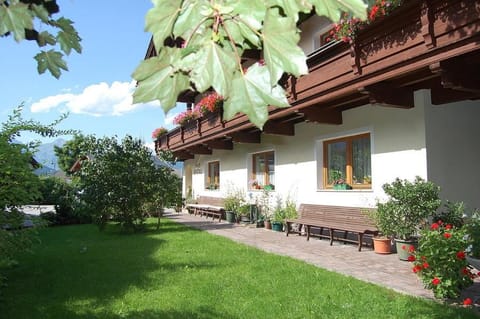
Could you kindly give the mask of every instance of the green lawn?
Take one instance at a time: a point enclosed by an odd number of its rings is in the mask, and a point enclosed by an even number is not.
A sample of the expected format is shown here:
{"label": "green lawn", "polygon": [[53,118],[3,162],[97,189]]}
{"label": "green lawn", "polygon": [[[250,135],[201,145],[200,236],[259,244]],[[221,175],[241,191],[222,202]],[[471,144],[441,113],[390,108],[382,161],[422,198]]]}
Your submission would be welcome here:
{"label": "green lawn", "polygon": [[64,319],[153,318],[390,318],[478,318],[471,310],[449,307],[435,302],[406,296],[381,287],[327,271],[296,260],[271,254],[204,232],[194,230],[164,219],[160,231],[151,230],[141,234],[121,234],[112,226],[102,233],[93,225],[59,227],[44,229],[40,232],[42,243],[20,259],[20,265],[8,271],[9,285],[3,289],[4,297],[0,304],[0,318],[60,318]]}

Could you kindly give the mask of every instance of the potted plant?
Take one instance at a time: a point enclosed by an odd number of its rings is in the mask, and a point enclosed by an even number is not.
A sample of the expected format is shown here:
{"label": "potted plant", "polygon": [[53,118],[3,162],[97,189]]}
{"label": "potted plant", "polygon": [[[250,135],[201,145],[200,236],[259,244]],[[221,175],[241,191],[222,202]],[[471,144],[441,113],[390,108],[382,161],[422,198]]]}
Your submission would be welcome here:
{"label": "potted plant", "polygon": [[392,236],[394,235],[394,231],[391,226],[393,225],[388,217],[383,214],[389,213],[385,210],[372,209],[365,213],[372,219],[375,224],[379,232],[379,235],[373,237],[374,252],[380,254],[390,254],[392,251]]}
{"label": "potted plant", "polygon": [[248,204],[241,204],[238,208],[237,214],[237,218],[238,218],[240,222],[245,223],[250,223],[250,205]]}
{"label": "potted plant", "polygon": [[348,184],[345,181],[342,176],[343,176],[342,172],[338,170],[332,170],[330,173],[330,178],[332,182],[333,186],[333,189],[338,190],[348,190],[353,188]]}
{"label": "potted plant", "polygon": [[417,243],[419,231],[427,222],[427,218],[433,216],[441,203],[439,196],[439,187],[433,183],[424,180],[418,175],[413,182],[397,178],[394,182],[385,184],[382,187],[388,197],[387,201],[383,203],[377,202],[377,223],[386,233],[394,236],[398,255],[401,260],[407,260]]}
{"label": "potted plant", "polygon": [[224,198],[223,202],[227,221],[233,223],[237,220],[236,215],[244,202],[244,198],[243,193],[241,190],[235,189],[230,189],[227,194]]}

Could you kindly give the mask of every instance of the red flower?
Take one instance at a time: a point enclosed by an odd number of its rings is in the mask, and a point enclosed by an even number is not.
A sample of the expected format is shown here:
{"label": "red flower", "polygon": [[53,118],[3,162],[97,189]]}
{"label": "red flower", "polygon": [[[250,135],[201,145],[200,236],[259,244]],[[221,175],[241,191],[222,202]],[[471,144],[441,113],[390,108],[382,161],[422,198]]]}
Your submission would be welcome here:
{"label": "red flower", "polygon": [[467,306],[472,305],[473,302],[471,298],[467,298],[463,301],[463,305]]}
{"label": "red flower", "polygon": [[462,267],[462,273],[465,275],[469,275],[470,274],[470,270],[469,272],[468,268],[464,267],[463,269]]}
{"label": "red flower", "polygon": [[444,233],[444,237],[447,239],[451,237],[451,234],[449,233]]}
{"label": "red flower", "polygon": [[413,268],[413,272],[416,273],[421,271],[422,270],[422,266],[418,265],[415,265]]}
{"label": "red flower", "polygon": [[439,228],[439,224],[438,223],[434,223],[431,225],[431,229],[433,230],[437,230]]}
{"label": "red flower", "polygon": [[407,260],[410,262],[412,262],[416,260],[415,256],[413,255],[409,255]]}
{"label": "red flower", "polygon": [[426,262],[423,263],[423,268],[427,269],[428,267],[429,269],[429,264]]}
{"label": "red flower", "polygon": [[438,286],[436,285],[440,284],[441,280],[439,278],[435,277],[436,278],[433,278],[431,283],[433,284],[431,285]]}
{"label": "red flower", "polygon": [[456,254],[457,258],[461,260],[465,259],[465,252],[463,251],[461,251]]}
{"label": "red flower", "polygon": [[402,245],[402,248],[401,246],[402,250],[406,250],[407,249],[406,245]]}
{"label": "red flower", "polygon": [[409,249],[408,251],[411,253],[413,253],[415,251],[415,247],[412,245],[411,246],[410,244]]}
{"label": "red flower", "polygon": [[372,6],[369,17],[371,19],[369,20],[374,20],[377,13],[379,9],[379,7],[375,5],[373,6]]}
{"label": "red flower", "polygon": [[451,224],[447,224],[445,227],[446,230],[448,230],[452,229],[453,226]]}

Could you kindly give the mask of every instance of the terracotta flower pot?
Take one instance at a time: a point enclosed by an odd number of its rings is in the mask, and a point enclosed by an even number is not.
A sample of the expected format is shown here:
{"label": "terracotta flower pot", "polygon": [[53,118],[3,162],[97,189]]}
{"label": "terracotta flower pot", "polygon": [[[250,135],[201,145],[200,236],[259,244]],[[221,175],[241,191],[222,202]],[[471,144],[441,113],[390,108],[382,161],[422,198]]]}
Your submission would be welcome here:
{"label": "terracotta flower pot", "polygon": [[374,251],[375,253],[382,254],[390,254],[391,252],[391,239],[386,237],[374,237],[373,239]]}

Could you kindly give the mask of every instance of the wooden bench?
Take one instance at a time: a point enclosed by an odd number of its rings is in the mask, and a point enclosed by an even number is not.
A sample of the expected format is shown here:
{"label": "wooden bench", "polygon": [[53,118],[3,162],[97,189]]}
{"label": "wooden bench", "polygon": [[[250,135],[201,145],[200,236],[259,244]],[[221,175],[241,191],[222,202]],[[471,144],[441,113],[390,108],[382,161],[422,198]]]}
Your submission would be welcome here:
{"label": "wooden bench", "polygon": [[194,204],[186,204],[186,208],[190,214],[198,215],[207,217],[211,216],[213,220],[218,217],[219,223],[224,216],[225,211],[223,205],[223,198],[217,197],[199,196]]}
{"label": "wooden bench", "polygon": [[[285,228],[287,237],[291,231],[291,227],[294,222],[299,224],[298,234],[301,234],[301,228],[303,225],[308,241],[311,235],[330,239],[330,245],[332,245],[334,240],[356,243],[358,244],[358,251],[361,251],[364,240],[364,235],[370,236],[374,236],[378,234],[378,230],[374,224],[365,212],[366,208],[307,204],[301,204],[299,208],[299,217],[295,219],[289,219],[285,220]],[[311,229],[317,229],[321,232],[315,235],[311,233]],[[348,237],[349,233],[357,236]],[[325,235],[324,230],[329,232]]]}

